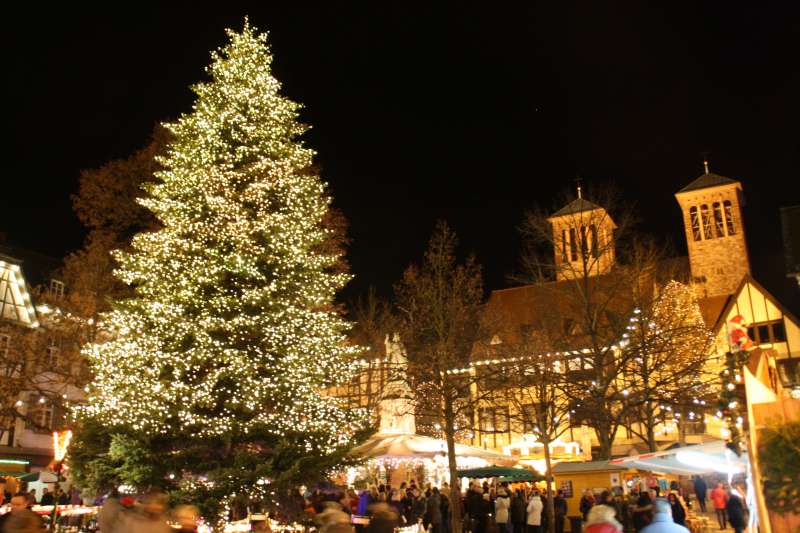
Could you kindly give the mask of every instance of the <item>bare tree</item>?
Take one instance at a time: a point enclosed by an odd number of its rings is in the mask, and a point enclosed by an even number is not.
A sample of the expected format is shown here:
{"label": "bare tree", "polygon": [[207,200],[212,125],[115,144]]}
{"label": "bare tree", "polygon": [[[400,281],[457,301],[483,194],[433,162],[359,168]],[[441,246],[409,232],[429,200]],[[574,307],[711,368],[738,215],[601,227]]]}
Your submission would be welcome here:
{"label": "bare tree", "polygon": [[475,410],[482,397],[471,392],[479,377],[469,369],[473,347],[484,339],[481,325],[483,292],[480,268],[471,257],[459,264],[456,258],[456,237],[445,222],[438,222],[421,265],[409,267],[395,287],[400,335],[407,354],[407,366],[404,376],[410,388],[415,394],[415,409],[421,432],[442,434],[447,443],[447,452],[451,486],[452,532],[461,532],[462,524],[455,448],[458,431],[472,430]]}
{"label": "bare tree", "polygon": [[547,338],[546,332],[529,331],[518,334],[518,342],[492,345],[494,353],[502,358],[502,383],[490,400],[509,406],[510,419],[519,434],[534,434],[543,447],[548,498],[546,508],[550,533],[555,533],[554,502],[552,491],[553,478],[550,446],[570,428],[570,404],[563,392],[565,362],[563,356],[554,350],[552,341]]}
{"label": "bare tree", "polygon": [[[624,383],[620,378],[629,367],[630,352],[619,351],[619,343],[628,333],[629,320],[636,308],[635,293],[651,287],[652,273],[660,258],[659,248],[641,241],[633,231],[634,219],[615,194],[609,189],[594,196],[596,204],[579,195],[553,214],[539,210],[527,213],[521,228],[526,245],[522,255],[522,280],[534,285],[529,305],[534,309],[535,323],[528,326],[545,334],[556,349],[568,355],[564,370],[562,392],[569,401],[572,421],[584,423],[593,429],[599,442],[601,458],[610,458],[612,443],[625,422],[630,408]],[[609,210],[615,211],[613,220]]]}

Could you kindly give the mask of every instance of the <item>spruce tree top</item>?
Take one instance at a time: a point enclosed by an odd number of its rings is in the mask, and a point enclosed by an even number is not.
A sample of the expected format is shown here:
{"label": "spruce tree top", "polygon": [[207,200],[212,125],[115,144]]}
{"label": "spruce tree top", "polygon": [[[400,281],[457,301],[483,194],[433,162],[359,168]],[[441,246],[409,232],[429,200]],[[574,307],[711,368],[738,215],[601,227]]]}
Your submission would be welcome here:
{"label": "spruce tree top", "polygon": [[319,389],[352,378],[356,349],[346,347],[344,333],[349,326],[332,307],[335,293],[349,278],[332,268],[340,258],[320,251],[330,232],[321,224],[330,202],[325,185],[311,167],[314,153],[298,139],[308,128],[297,121],[299,105],[279,94],[280,85],[270,71],[272,57],[265,38],[246,22],[241,33],[228,30],[229,44],[213,54],[207,71],[211,79],[192,88],[197,96],[192,112],[166,126],[175,137],[161,163],[164,169],[141,203],[157,216],[162,229],[134,237],[131,251],[115,253],[120,265],[117,276],[135,287],[135,298],[118,302],[105,321],[114,334],[111,341],[86,348],[96,376],[86,412],[112,425],[124,425],[143,432],[217,436],[262,431],[282,435],[289,430],[311,433],[310,445],[328,446],[343,441],[359,417],[342,409],[335,399],[320,396]]}

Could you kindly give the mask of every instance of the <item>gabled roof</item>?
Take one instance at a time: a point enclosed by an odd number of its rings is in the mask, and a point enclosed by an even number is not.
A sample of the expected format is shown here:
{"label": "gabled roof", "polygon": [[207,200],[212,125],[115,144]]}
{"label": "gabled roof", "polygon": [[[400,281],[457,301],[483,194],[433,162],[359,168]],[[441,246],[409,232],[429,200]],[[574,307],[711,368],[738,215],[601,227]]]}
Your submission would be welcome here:
{"label": "gabled roof", "polygon": [[577,198],[550,216],[555,217],[578,213],[580,212],[589,211],[597,209],[602,209],[601,207],[583,198]]}
{"label": "gabled roof", "polygon": [[745,274],[737,289],[730,295],[726,297],[727,299],[726,305],[722,308],[712,328],[709,324],[713,333],[718,333],[725,324],[724,319],[729,313],[738,300],[738,296],[749,282],[786,317],[796,324],[800,326],[800,320],[789,310],[784,306],[768,291],[749,274]]}
{"label": "gabled roof", "polygon": [[602,461],[574,462],[560,462],[553,466],[552,470],[554,474],[580,473],[614,471],[622,471],[627,470],[631,467],[613,464],[606,460]]}
{"label": "gabled roof", "polygon": [[13,258],[0,254],[0,321],[6,321],[28,327],[37,327],[39,324],[27,284],[18,261]]}
{"label": "gabled roof", "polygon": [[697,178],[688,185],[678,191],[678,194],[686,192],[723,185],[735,184],[739,182],[730,178],[712,173],[706,173]]}

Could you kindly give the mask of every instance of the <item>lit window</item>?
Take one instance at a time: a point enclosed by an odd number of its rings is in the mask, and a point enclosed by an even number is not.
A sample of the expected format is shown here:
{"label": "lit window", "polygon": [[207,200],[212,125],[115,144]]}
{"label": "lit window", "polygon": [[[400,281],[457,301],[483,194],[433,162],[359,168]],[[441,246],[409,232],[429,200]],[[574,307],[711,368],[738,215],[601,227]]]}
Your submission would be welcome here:
{"label": "lit window", "polygon": [[713,202],[714,225],[717,237],[724,237],[723,219],[721,203],[717,202]]}
{"label": "lit window", "polygon": [[727,228],[727,235],[735,235],[735,230],[732,209],[732,205],[730,201],[726,199],[723,203],[725,215],[725,219]]}
{"label": "lit window", "polygon": [[61,341],[58,337],[50,337],[48,341],[48,346],[46,347],[43,364],[45,370],[58,367],[60,361]]}
{"label": "lit window", "polygon": [[697,206],[690,207],[690,214],[691,224],[693,235],[694,241],[700,241],[702,237],[701,236],[700,224]]}
{"label": "lit window", "polygon": [[64,282],[54,279],[50,279],[49,295],[53,297],[62,297],[64,294]]}
{"label": "lit window", "polygon": [[776,343],[786,341],[786,336],[785,327],[782,320],[777,320],[768,322],[752,324],[747,328],[748,336],[756,345]]}
{"label": "lit window", "polygon": [[7,334],[0,334],[0,357],[4,358],[8,356],[10,344],[11,337]]}
{"label": "lit window", "polygon": [[706,241],[713,238],[711,218],[708,206],[704,203],[701,207],[701,215],[703,230],[703,237]]}
{"label": "lit window", "polygon": [[53,404],[43,396],[34,396],[30,396],[27,418],[26,428],[41,432],[47,432],[53,429]]}

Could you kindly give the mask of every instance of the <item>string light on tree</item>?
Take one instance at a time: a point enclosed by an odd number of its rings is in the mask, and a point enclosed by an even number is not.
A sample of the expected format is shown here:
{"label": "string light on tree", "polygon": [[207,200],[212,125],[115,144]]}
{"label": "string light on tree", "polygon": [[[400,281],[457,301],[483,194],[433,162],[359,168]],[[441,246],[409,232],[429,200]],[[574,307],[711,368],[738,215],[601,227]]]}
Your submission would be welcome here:
{"label": "string light on tree", "polygon": [[115,275],[136,288],[133,298],[118,302],[103,321],[111,339],[85,348],[95,376],[82,414],[111,427],[127,428],[144,435],[163,437],[180,435],[198,439],[241,439],[254,432],[279,437],[302,434],[300,445],[310,452],[324,453],[346,443],[365,421],[364,413],[347,409],[338,399],[321,395],[321,389],[350,381],[357,371],[359,348],[347,345],[345,334],[349,326],[334,307],[334,295],[350,278],[338,268],[342,256],[326,246],[333,233],[324,222],[331,201],[325,184],[311,166],[315,154],[298,139],[309,128],[298,121],[299,105],[280,94],[280,84],[271,73],[272,56],[265,38],[245,20],[243,32],[227,31],[231,42],[213,54],[207,72],[211,80],[193,86],[197,97],[191,112],[167,126],[173,136],[155,183],[146,186],[147,196],[139,201],[160,221],[160,230],[136,235],[130,251],[114,254],[120,265]]}

